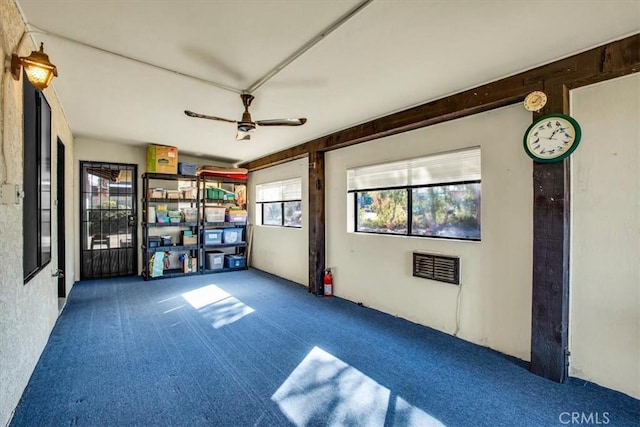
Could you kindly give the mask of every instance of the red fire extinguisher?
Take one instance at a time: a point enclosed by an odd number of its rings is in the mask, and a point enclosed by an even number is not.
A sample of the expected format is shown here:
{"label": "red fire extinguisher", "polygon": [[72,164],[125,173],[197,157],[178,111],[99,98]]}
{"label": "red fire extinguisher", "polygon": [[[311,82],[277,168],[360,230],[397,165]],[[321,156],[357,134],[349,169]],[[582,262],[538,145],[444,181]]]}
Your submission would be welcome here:
{"label": "red fire extinguisher", "polygon": [[324,284],[324,296],[327,297],[332,297],[333,295],[333,280],[331,272],[331,270],[326,268],[323,282]]}

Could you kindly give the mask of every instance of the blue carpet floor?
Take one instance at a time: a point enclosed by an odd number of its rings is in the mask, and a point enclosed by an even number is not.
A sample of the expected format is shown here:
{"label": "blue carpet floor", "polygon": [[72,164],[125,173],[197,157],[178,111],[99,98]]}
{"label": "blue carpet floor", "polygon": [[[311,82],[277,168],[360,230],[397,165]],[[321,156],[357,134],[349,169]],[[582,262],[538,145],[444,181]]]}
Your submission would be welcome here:
{"label": "blue carpet floor", "polygon": [[550,426],[597,424],[616,426],[638,426],[640,419],[640,400],[574,378],[560,385],[530,374],[525,363],[424,327],[340,299],[314,297],[302,287],[255,270],[246,271],[145,282],[132,278],[80,282],[74,287],[13,417],[12,426],[374,426]]}

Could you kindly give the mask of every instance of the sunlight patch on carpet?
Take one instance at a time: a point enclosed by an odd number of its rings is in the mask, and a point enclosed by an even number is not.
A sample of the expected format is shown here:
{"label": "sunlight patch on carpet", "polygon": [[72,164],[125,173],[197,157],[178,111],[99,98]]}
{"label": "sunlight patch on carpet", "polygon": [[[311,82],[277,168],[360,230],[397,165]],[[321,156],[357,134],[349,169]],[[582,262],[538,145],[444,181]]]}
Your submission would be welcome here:
{"label": "sunlight patch on carpet", "polygon": [[398,396],[392,396],[391,391],[356,369],[318,347],[314,347],[274,394],[271,399],[278,404],[282,412],[297,426],[304,426],[321,422],[325,425],[349,425],[370,426],[393,425],[443,427],[443,423]]}
{"label": "sunlight patch on carpet", "polygon": [[200,309],[208,305],[212,304],[230,297],[230,294],[213,284],[211,284],[182,294],[182,296],[194,309]]}
{"label": "sunlight patch on carpet", "polygon": [[213,327],[217,329],[235,322],[249,314],[256,311],[214,284],[212,284],[182,294],[182,297],[194,308],[200,311],[204,318],[210,321]]}

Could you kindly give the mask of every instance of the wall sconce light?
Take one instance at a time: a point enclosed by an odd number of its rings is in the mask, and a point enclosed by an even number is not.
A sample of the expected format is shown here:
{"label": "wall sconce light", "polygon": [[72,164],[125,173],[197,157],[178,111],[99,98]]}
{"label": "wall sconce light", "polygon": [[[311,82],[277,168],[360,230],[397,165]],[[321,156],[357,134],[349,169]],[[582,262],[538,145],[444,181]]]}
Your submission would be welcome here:
{"label": "wall sconce light", "polygon": [[15,80],[19,80],[21,72],[20,67],[23,66],[28,79],[37,89],[42,90],[46,88],[54,77],[58,75],[56,66],[49,61],[48,55],[43,52],[43,43],[41,43],[39,51],[32,51],[30,55],[26,57],[19,57],[14,53],[11,58],[11,73]]}

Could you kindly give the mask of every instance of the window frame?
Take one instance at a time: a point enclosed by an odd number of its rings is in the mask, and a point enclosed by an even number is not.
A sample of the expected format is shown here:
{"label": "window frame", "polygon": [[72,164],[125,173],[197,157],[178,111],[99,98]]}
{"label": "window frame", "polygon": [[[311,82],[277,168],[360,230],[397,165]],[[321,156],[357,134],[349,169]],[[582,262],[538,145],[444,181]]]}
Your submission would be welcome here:
{"label": "window frame", "polygon": [[[302,229],[302,218],[300,221],[300,226],[286,224],[286,214],[285,203],[300,203],[301,211],[302,213],[302,198],[301,198],[284,199],[280,199],[256,201],[256,210],[260,213],[257,217],[260,221],[259,226],[292,228],[297,229]],[[279,204],[281,212],[280,224],[265,224],[265,212],[264,205],[271,205],[273,204]],[[260,200],[261,198],[259,194],[260,186],[281,186],[281,190],[283,191],[286,184],[295,181],[299,182],[300,188],[299,194],[302,195],[302,177],[294,178],[256,184],[256,200]]]}
{"label": "window frame", "polygon": [[[408,237],[413,237],[443,239],[471,241],[481,241],[481,237],[477,238],[453,236],[441,236],[417,234],[413,233],[413,190],[426,188],[443,187],[458,185],[481,184],[481,180],[467,180],[469,181],[448,182],[439,184],[419,185],[414,185],[387,187],[362,189],[354,190],[349,190],[348,193],[353,193],[354,233],[360,233],[386,235]],[[358,193],[362,193],[374,191],[391,191],[393,190],[405,190],[407,199],[406,211],[407,215],[406,233],[395,233],[378,231],[360,230],[358,227],[359,223],[358,218]]]}
{"label": "window frame", "polygon": [[[482,185],[481,166],[481,147],[475,146],[452,151],[438,153],[416,158],[387,162],[347,169],[347,193],[354,193],[351,200],[353,220],[348,220],[352,232],[356,233],[455,240],[468,241],[482,241],[481,211]],[[441,188],[467,185],[479,185],[478,189],[473,190],[477,203],[478,214],[472,216],[477,223],[477,233],[470,233],[466,236],[452,235],[440,235],[418,234],[413,229],[425,230],[418,224],[414,225],[414,191],[429,188]],[[359,214],[364,206],[369,206],[371,202],[363,204],[359,197],[365,193],[402,190],[406,199],[405,211],[400,213],[406,216],[404,227],[400,227],[401,222],[383,231],[363,228]],[[454,220],[459,230],[470,231],[464,224],[464,217],[459,222]],[[442,173],[442,164],[450,166],[449,173]],[[379,185],[388,179],[392,185]],[[437,226],[444,225],[434,221]],[[400,232],[391,230],[399,228]]]}
{"label": "window frame", "polygon": [[52,221],[52,117],[51,108],[42,92],[36,89],[23,74],[23,188],[25,196],[23,202],[23,279],[25,284],[31,280],[51,262],[53,246]]}
{"label": "window frame", "polygon": [[[293,199],[291,200],[280,200],[274,201],[256,202],[256,206],[259,210],[261,214],[260,217],[261,219],[260,226],[275,227],[279,227],[294,228],[298,229],[302,228],[302,221],[299,226],[289,225],[285,224],[285,203],[299,203],[302,205],[302,199]],[[265,212],[264,205],[269,205],[271,204],[280,204],[281,214],[281,219],[280,224],[265,224],[264,220]]]}

